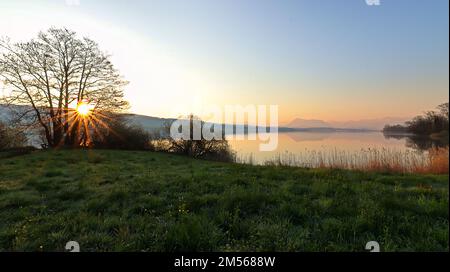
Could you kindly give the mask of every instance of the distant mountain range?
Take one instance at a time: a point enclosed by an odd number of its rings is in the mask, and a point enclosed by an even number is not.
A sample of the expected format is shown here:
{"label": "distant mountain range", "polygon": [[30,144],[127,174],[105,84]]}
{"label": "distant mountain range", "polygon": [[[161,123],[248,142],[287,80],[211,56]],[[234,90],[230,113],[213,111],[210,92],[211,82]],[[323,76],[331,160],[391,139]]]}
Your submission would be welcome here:
{"label": "distant mountain range", "polygon": [[298,118],[282,126],[284,127],[293,128],[335,128],[344,129],[373,130],[377,130],[381,131],[386,124],[402,124],[412,118],[406,117],[384,117],[386,118],[369,119],[365,119],[354,121],[327,121],[311,119],[304,119]]}
{"label": "distant mountain range", "polygon": [[[279,126],[279,132],[294,132],[296,131],[301,132],[354,132],[371,131],[375,130],[380,132],[386,124],[390,124],[398,122],[401,123],[409,119],[393,118],[382,118],[384,119],[363,120],[359,121],[339,122],[327,122],[319,120],[296,119],[288,124]],[[135,114],[126,114],[131,122],[141,126],[148,131],[154,131],[158,130],[168,123],[175,119],[153,117]],[[249,126],[236,125],[239,127],[243,127],[246,132]],[[227,125],[228,128],[231,125]]]}
{"label": "distant mountain range", "polygon": [[298,118],[283,126],[291,128],[316,128],[331,127],[331,124],[328,123],[322,120],[308,119],[304,119]]}

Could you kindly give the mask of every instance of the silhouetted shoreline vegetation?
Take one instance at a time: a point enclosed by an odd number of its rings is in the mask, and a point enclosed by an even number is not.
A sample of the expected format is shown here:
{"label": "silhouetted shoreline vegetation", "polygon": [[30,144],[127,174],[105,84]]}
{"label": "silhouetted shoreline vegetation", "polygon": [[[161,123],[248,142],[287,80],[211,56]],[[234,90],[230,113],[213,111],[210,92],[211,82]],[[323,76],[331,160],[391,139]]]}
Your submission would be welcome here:
{"label": "silhouetted shoreline vegetation", "polygon": [[439,138],[448,138],[449,134],[449,103],[445,103],[438,106],[436,111],[427,111],[425,114],[416,116],[412,120],[407,122],[404,124],[386,125],[382,132],[393,135],[410,134],[430,137]]}

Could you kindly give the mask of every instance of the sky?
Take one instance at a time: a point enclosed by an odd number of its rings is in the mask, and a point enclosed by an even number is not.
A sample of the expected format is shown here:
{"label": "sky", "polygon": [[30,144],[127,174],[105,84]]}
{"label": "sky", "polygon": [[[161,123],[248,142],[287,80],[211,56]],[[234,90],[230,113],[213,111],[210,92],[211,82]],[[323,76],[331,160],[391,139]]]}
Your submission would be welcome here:
{"label": "sky", "polygon": [[98,42],[102,50],[111,54],[113,63],[130,83],[125,90],[126,98],[131,104],[130,112],[161,117],[176,117],[190,113],[201,114],[202,110],[210,105],[278,105],[281,124],[297,118],[337,121],[413,116],[449,100],[449,0],[380,0],[380,6],[368,6],[365,0],[188,0],[135,0],[131,1],[107,0],[0,0],[0,36],[8,36],[14,41],[26,40],[51,27],[67,27]]}

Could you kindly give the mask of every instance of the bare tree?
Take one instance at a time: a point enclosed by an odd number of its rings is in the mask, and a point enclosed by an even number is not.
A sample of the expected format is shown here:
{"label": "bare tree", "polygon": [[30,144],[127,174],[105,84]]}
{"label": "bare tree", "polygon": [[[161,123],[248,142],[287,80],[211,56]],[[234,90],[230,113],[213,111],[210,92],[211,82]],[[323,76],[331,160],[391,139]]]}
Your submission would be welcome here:
{"label": "bare tree", "polygon": [[[128,104],[124,99],[123,88],[127,83],[122,78],[110,61],[110,56],[100,50],[97,43],[88,38],[78,38],[75,32],[65,29],[52,28],[45,32],[40,32],[35,39],[24,43],[11,43],[9,39],[0,40],[0,77],[7,89],[7,95],[1,100],[9,106],[20,105],[25,105],[29,107],[13,107],[23,110],[16,115],[16,121],[26,128],[40,128],[44,132],[46,144],[51,147],[62,145],[80,145],[85,139],[89,133],[95,132],[95,126],[106,126],[102,112],[117,112],[126,108]],[[89,118],[79,115],[75,108],[81,103],[89,103],[91,108]]]}

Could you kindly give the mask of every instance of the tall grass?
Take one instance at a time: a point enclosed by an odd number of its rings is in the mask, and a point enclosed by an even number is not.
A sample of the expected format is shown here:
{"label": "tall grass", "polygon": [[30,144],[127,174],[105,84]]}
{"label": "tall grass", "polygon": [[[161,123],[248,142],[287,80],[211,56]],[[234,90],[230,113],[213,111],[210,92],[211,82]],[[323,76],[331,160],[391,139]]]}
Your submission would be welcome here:
{"label": "tall grass", "polygon": [[[444,148],[434,148],[424,152],[409,150],[403,151],[383,148],[379,149],[376,148],[362,149],[358,151],[348,151],[336,149],[328,150],[306,150],[301,153],[292,153],[290,152],[280,153],[269,159],[260,163],[267,165],[315,168],[332,168],[358,170],[376,172],[409,173],[436,174],[449,174],[449,147]],[[242,163],[255,164],[253,156],[246,155],[237,159],[237,162]]]}
{"label": "tall grass", "polygon": [[428,164],[426,169],[424,169],[425,171],[426,172],[444,174],[448,174],[449,172],[449,149],[448,147],[446,148],[437,148],[429,150],[428,155]]}

